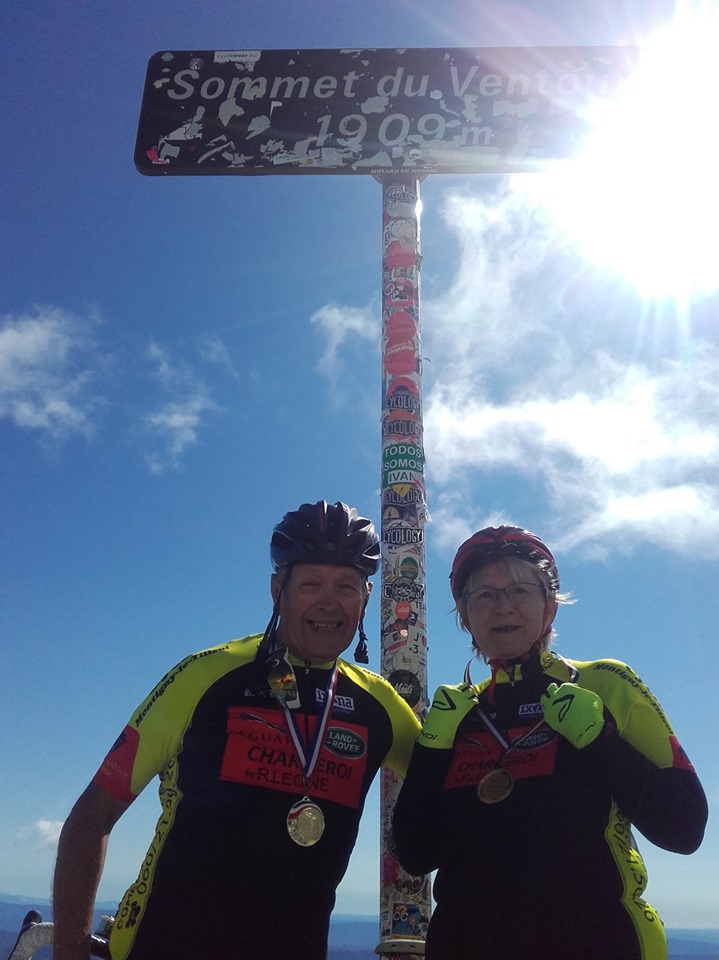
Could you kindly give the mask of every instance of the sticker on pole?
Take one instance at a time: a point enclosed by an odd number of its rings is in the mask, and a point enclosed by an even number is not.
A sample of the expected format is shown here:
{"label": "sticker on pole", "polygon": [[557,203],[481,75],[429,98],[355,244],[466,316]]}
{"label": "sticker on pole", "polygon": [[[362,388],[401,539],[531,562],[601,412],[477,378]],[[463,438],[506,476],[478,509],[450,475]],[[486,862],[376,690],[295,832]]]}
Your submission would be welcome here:
{"label": "sticker on pole", "polygon": [[588,108],[595,99],[611,96],[637,65],[638,49],[634,47],[514,47],[503,48],[181,51],[162,51],[149,58],[135,150],[136,169],[147,175],[290,174],[357,174],[502,173],[541,169],[550,160],[570,157],[581,147],[588,130]]}

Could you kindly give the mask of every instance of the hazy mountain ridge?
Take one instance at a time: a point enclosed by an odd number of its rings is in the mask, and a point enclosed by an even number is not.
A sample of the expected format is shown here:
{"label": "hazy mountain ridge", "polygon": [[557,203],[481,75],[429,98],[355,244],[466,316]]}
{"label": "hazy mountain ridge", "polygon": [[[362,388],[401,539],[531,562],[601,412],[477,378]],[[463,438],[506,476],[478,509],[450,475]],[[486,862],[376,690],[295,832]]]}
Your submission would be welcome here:
{"label": "hazy mountain ridge", "polygon": [[[330,931],[330,947],[328,960],[371,960],[379,938],[379,920],[375,917],[337,914],[333,916]],[[53,919],[49,900],[35,900],[26,897],[0,893],[0,960],[5,960],[14,945],[24,916],[31,909],[37,909],[45,920]],[[668,929],[669,960],[719,960],[719,929]],[[117,906],[115,902],[99,902],[96,906],[96,922],[102,914],[112,914]],[[45,949],[36,954],[37,960],[46,960],[50,955],[50,949]]]}

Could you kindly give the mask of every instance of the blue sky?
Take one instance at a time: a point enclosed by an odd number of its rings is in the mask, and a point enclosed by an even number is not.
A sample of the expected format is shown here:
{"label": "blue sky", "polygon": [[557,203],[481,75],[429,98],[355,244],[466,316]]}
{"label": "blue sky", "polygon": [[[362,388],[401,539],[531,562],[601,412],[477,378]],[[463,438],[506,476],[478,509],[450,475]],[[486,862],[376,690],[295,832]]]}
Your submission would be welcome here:
{"label": "blue sky", "polygon": [[[284,512],[309,499],[345,500],[380,521],[381,187],[370,177],[142,178],[131,162],[147,59],[160,49],[642,44],[672,18],[666,2],[539,3],[381,2],[177,2],[56,4],[9,0],[0,15],[6,43],[0,68],[5,103],[0,260],[0,497],[2,582],[0,692],[8,718],[1,731],[0,892],[47,897],[58,827],[138,701],[186,653],[264,628],[270,613],[268,534]],[[712,812],[705,846],[689,859],[664,853],[639,840],[650,870],[649,897],[671,927],[716,926],[719,780],[715,744],[719,419],[719,347],[716,286],[691,240],[711,241],[708,193],[688,195],[701,181],[699,92],[655,122],[652,161],[629,187],[609,222],[583,233],[569,214],[608,184],[610,164],[549,215],[550,178],[430,177],[422,183],[422,307],[427,498],[427,609],[430,687],[462,678],[468,643],[455,627],[446,579],[454,550],[464,536],[489,521],[512,520],[535,530],[555,548],[564,585],[579,601],[559,611],[557,650],[573,658],[615,657],[631,664],[659,697],[706,786]],[[149,787],[114,832],[100,898],[118,898],[133,878],[154,826],[156,798]],[[375,793],[337,907],[343,912],[375,913],[378,893],[378,805]],[[681,152],[681,179],[670,171],[653,189],[641,231],[632,218],[654,161],[676,150]],[[379,606],[375,599],[368,621],[373,669],[379,669]],[[676,198],[703,217],[672,229]],[[637,176],[623,138],[614,153]]]}

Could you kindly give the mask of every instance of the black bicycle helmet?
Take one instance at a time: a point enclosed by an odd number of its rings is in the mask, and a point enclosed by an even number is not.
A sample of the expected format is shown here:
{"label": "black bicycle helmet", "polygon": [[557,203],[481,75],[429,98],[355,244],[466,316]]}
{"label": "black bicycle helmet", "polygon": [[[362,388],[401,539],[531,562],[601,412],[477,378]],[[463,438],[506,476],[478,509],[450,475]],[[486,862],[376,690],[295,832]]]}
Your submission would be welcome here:
{"label": "black bicycle helmet", "polygon": [[450,575],[450,585],[455,602],[459,603],[466,583],[470,575],[477,567],[509,557],[522,559],[541,567],[549,577],[550,586],[553,592],[559,592],[559,576],[555,560],[550,550],[542,540],[531,532],[515,526],[504,525],[499,527],[487,527],[475,533],[459,547],[453,563]]}
{"label": "black bicycle helmet", "polygon": [[296,511],[288,512],[274,528],[270,546],[271,561],[275,572],[296,563],[313,563],[355,567],[367,576],[373,575],[377,570],[381,556],[379,539],[371,521],[358,515],[356,510],[341,502],[330,504],[323,500],[313,504],[302,504]]}

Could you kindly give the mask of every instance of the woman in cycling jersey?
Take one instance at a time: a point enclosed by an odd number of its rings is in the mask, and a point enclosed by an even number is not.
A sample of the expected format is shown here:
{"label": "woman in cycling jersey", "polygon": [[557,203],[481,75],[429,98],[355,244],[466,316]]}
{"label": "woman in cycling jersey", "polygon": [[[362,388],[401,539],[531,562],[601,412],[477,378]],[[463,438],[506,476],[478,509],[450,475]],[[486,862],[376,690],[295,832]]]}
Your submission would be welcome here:
{"label": "woman in cycling jersey", "polygon": [[464,683],[438,688],[416,745],[394,815],[394,834],[399,858],[404,868],[416,876],[437,870],[434,891],[436,906],[429,925],[426,947],[427,960],[478,958],[485,960],[666,960],[667,946],[661,919],[643,896],[648,876],[632,828],[658,846],[677,853],[692,853],[701,844],[708,808],[702,786],[657,700],[630,667],[616,660],[570,661],[549,649],[557,607],[570,599],[561,593],[557,565],[542,539],[516,526],[481,529],[459,548],[449,577],[461,628],[470,633],[477,655],[488,664],[491,676],[473,686],[468,671]]}

